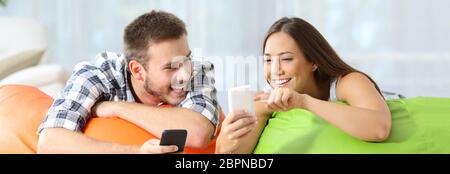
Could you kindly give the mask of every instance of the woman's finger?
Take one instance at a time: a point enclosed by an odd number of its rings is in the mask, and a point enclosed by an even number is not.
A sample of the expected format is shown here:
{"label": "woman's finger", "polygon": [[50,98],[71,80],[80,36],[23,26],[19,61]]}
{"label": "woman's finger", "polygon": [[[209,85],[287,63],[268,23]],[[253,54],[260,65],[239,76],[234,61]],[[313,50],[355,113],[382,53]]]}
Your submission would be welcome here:
{"label": "woman's finger", "polygon": [[278,107],[274,104],[274,102],[276,94],[276,90],[278,89],[275,89],[275,90],[271,92],[268,98],[266,107],[271,110],[275,111],[279,111],[282,109]]}
{"label": "woman's finger", "polygon": [[237,130],[237,131],[232,132],[229,137],[231,139],[238,139],[245,135],[253,130],[256,125],[255,123],[254,123],[250,125]]}
{"label": "woman's finger", "polygon": [[271,91],[273,92],[270,92],[267,102],[269,105],[269,103],[273,103],[274,99],[276,94],[275,91]]}
{"label": "woman's finger", "polygon": [[248,116],[249,115],[246,111],[242,110],[236,110],[238,111],[233,111],[228,114],[223,123],[226,124],[230,124],[239,119],[245,116]]}
{"label": "woman's finger", "polygon": [[248,116],[250,117],[242,118],[236,121],[231,124],[229,124],[226,131],[231,131],[229,132],[235,131],[242,128],[255,123],[256,122],[256,118],[252,116]]}
{"label": "woman's finger", "polygon": [[267,102],[270,95],[270,93],[259,92],[255,95],[254,100],[254,101],[261,102]]}
{"label": "woman's finger", "polygon": [[289,108],[289,102],[288,102],[292,95],[292,92],[288,90],[286,90],[282,95],[281,97],[281,101],[285,108]]}
{"label": "woman's finger", "polygon": [[274,107],[274,106],[268,103],[267,102],[266,106],[269,110],[274,111],[279,111],[275,108]]}
{"label": "woman's finger", "polygon": [[276,93],[276,94],[275,98],[274,103],[277,107],[283,109],[281,110],[286,110],[287,107],[282,103],[282,97],[284,93],[284,89],[283,88],[279,88]]}

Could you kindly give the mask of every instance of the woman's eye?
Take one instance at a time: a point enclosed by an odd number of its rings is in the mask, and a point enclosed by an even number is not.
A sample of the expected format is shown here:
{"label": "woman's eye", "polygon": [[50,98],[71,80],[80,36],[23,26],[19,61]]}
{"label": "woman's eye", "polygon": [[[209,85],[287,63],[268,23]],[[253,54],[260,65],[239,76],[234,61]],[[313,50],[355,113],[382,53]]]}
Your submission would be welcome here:
{"label": "woman's eye", "polygon": [[264,60],[265,63],[270,63],[272,61],[269,59]]}
{"label": "woman's eye", "polygon": [[292,58],[282,58],[282,61],[292,61],[294,59]]}

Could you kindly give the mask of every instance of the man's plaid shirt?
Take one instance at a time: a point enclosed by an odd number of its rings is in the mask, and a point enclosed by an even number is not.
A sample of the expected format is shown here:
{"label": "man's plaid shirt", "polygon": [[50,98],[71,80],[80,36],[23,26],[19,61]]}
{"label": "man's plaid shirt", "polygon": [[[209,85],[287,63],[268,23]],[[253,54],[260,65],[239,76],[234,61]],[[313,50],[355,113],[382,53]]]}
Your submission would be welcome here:
{"label": "man's plaid shirt", "polygon": [[[90,110],[97,102],[104,101],[117,101],[136,102],[131,91],[131,87],[128,82],[129,74],[124,55],[108,52],[98,54],[94,62],[84,62],[77,64],[61,95],[55,99],[45,118],[38,129],[38,134],[45,128],[65,128],[74,131],[82,131],[87,122],[91,116]],[[190,81],[189,90],[186,97],[177,107],[187,108],[197,112],[209,119],[217,129],[219,122],[219,117],[220,111],[216,96],[216,90],[214,86],[214,68],[212,64],[208,62],[201,62],[193,61],[193,75]]]}

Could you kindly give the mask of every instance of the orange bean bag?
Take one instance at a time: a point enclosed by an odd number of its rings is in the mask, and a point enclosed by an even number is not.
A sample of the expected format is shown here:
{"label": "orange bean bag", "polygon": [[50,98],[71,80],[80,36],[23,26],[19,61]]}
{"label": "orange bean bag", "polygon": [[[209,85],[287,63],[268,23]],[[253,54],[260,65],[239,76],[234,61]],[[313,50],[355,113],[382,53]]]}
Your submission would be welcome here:
{"label": "orange bean bag", "polygon": [[[6,85],[0,87],[0,153],[36,153],[36,149],[38,140],[38,136],[36,133],[38,127],[52,103],[53,99],[38,89],[33,87],[20,85]],[[157,138],[140,127],[139,127],[125,120],[117,118],[108,119],[104,118],[91,118],[88,122],[84,130],[85,135],[101,140],[116,143],[134,145],[140,145],[151,138]],[[199,149],[185,148],[185,153],[214,153],[216,139],[214,138],[206,149]],[[224,117],[223,111],[219,119],[222,121]]]}
{"label": "orange bean bag", "polygon": [[53,99],[49,96],[37,89],[32,87],[15,85],[0,86],[0,153],[35,153],[38,140],[36,132],[39,125],[52,103]]}

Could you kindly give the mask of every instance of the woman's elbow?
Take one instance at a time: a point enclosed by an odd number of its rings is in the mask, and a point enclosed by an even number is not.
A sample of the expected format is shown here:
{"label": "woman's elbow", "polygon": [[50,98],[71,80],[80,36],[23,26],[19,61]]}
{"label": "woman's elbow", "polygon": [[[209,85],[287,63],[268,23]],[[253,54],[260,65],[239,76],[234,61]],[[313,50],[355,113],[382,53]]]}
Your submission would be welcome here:
{"label": "woman's elbow", "polygon": [[380,125],[376,128],[374,128],[370,136],[366,141],[375,142],[382,142],[389,138],[391,127],[390,121],[389,123],[384,123]]}
{"label": "woman's elbow", "polygon": [[386,140],[389,136],[390,132],[387,128],[383,128],[385,129],[382,129],[376,132],[375,141],[376,142],[382,142]]}

